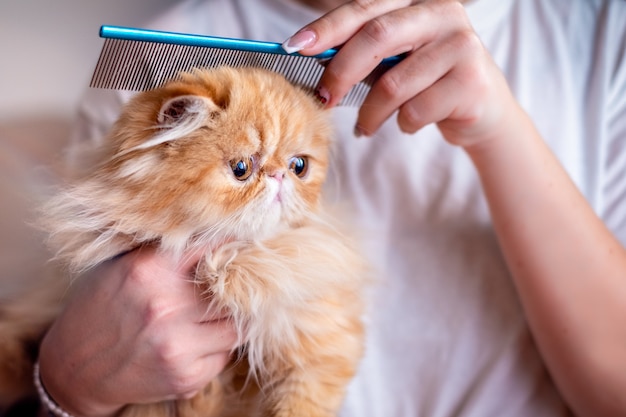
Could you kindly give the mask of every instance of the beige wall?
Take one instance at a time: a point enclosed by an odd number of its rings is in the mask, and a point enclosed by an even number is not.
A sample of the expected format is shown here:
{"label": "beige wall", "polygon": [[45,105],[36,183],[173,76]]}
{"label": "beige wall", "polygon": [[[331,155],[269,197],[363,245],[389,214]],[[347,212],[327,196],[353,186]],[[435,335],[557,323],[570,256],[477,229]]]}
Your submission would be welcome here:
{"label": "beige wall", "polygon": [[134,26],[177,0],[0,0],[0,122],[26,116],[32,113],[42,113],[66,116],[72,113],[78,96],[88,83],[102,43],[98,35],[100,25],[109,24]]}
{"label": "beige wall", "polygon": [[177,0],[0,0],[0,271],[0,299],[11,294],[14,283],[39,278],[44,274],[47,255],[43,251],[42,239],[26,224],[32,214],[31,210],[46,192],[46,186],[54,182],[60,166],[60,151],[67,138],[80,94],[87,87],[102,44],[97,32],[102,24],[137,26],[144,20]]}

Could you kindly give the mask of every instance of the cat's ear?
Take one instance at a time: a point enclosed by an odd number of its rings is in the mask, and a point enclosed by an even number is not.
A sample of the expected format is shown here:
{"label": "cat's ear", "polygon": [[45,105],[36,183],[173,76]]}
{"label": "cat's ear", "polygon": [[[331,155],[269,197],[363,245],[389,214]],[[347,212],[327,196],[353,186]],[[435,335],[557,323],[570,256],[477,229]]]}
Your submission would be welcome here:
{"label": "cat's ear", "polygon": [[157,123],[162,127],[174,127],[183,124],[187,125],[201,122],[209,122],[216,114],[220,109],[213,101],[206,97],[193,95],[183,95],[171,98],[165,101],[162,105],[157,116]]}
{"label": "cat's ear", "polygon": [[211,126],[214,121],[221,110],[221,108],[210,99],[204,96],[190,95],[178,95],[165,100],[161,106],[154,122],[157,128],[155,135],[149,138],[145,142],[125,150],[117,154],[119,156],[138,149],[145,149],[153,147],[163,143],[175,141],[185,137],[196,130],[202,127]]}

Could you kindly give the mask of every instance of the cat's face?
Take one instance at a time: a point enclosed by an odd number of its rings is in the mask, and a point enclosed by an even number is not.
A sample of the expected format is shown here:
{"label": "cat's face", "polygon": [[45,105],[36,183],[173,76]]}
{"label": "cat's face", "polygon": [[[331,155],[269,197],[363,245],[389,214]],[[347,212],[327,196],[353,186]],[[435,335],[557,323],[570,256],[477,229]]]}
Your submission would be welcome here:
{"label": "cat's face", "polygon": [[260,70],[222,68],[217,70],[198,72],[185,75],[182,80],[155,90],[138,94],[127,106],[111,134],[113,156],[100,172],[111,184],[112,193],[118,193],[119,216],[128,216],[128,222],[142,222],[138,227],[166,234],[205,234],[207,238],[224,238],[247,239],[261,237],[271,233],[282,225],[295,225],[317,209],[328,163],[330,128],[325,113],[311,97],[287,83],[281,76]]}

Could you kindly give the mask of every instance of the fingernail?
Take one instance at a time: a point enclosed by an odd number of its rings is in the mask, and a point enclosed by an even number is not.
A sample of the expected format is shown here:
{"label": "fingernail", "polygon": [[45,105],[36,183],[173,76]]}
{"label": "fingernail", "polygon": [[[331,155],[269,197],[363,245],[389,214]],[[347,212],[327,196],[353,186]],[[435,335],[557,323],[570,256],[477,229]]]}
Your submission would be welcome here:
{"label": "fingernail", "polygon": [[359,125],[358,123],[354,128],[354,134],[356,138],[367,137],[371,137],[372,134],[370,133]]}
{"label": "fingernail", "polygon": [[282,47],[286,52],[290,54],[301,50],[308,47],[313,46],[317,39],[316,33],[311,30],[304,30],[297,33],[283,42]]}
{"label": "fingernail", "polygon": [[315,90],[314,92],[315,96],[319,102],[323,105],[325,105],[328,103],[330,99],[330,95],[327,89],[321,86],[318,86]]}

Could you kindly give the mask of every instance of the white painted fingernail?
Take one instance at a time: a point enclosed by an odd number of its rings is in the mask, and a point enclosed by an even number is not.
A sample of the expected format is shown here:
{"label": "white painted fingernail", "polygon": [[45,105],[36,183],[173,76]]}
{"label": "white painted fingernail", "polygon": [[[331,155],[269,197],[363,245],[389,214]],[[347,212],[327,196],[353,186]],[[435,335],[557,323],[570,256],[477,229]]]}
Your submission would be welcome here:
{"label": "white painted fingernail", "polygon": [[317,39],[316,33],[310,30],[305,30],[297,33],[283,42],[282,47],[288,54],[294,53],[306,48],[314,45]]}

